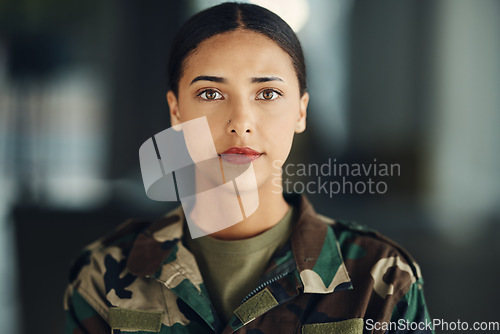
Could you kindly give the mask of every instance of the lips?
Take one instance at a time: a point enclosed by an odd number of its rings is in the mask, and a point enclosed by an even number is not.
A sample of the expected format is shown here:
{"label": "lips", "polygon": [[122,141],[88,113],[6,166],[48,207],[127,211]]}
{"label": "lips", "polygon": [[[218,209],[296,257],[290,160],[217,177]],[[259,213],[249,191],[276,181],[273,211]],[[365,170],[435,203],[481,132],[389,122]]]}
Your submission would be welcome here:
{"label": "lips", "polygon": [[225,161],[234,164],[247,164],[259,158],[262,154],[250,148],[246,147],[233,147],[225,151],[220,154],[221,158]]}

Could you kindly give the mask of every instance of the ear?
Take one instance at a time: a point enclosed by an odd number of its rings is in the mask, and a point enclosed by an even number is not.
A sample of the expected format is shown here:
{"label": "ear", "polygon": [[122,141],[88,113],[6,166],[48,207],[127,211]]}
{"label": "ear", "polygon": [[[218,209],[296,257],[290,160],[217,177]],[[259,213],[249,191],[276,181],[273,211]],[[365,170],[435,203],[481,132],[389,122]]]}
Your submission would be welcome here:
{"label": "ear", "polygon": [[306,128],[306,124],[307,108],[309,100],[309,95],[306,91],[300,99],[299,116],[297,120],[295,131],[295,133],[302,133]]}
{"label": "ear", "polygon": [[179,111],[178,99],[177,98],[173,91],[169,90],[166,95],[167,100],[170,112],[170,117],[171,125],[174,129],[179,125],[181,124],[181,119]]}

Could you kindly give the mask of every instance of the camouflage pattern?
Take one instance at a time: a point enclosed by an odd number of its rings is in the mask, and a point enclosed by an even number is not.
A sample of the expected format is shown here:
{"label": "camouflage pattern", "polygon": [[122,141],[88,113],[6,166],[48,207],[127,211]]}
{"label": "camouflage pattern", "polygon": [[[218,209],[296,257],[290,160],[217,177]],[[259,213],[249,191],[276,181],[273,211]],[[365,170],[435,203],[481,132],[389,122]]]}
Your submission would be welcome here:
{"label": "camouflage pattern", "polygon": [[[393,242],[374,231],[365,229],[355,224],[332,220],[317,214],[304,196],[292,196],[286,199],[298,209],[298,219],[289,242],[276,253],[258,285],[241,303],[228,324],[222,323],[212,306],[194,257],[182,243],[184,218],[181,207],[155,222],[130,221],[119,227],[113,234],[86,247],[70,271],[70,282],[65,295],[65,307],[67,318],[66,333],[250,333],[378,333],[366,329],[366,321],[395,322],[401,319],[416,322],[430,321],[423,295],[423,281],[418,266],[406,251]],[[429,330],[412,333],[429,333]]]}

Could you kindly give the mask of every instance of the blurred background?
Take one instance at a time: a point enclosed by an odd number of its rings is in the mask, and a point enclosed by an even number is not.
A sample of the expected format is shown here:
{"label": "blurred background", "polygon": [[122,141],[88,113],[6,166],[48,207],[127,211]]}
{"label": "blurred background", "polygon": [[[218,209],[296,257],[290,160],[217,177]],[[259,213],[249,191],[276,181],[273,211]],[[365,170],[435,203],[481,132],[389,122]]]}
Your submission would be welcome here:
{"label": "blurred background", "polygon": [[[500,70],[500,0],[471,0],[285,0],[266,2],[296,29],[306,54],[311,99],[306,133],[297,136],[289,163],[322,164],[330,158],[343,163],[383,163],[400,165],[400,175],[380,178],[389,186],[385,194],[308,195],[318,211],[332,217],[355,221],[378,230],[403,245],[419,261],[424,275],[427,302],[432,317],[450,321],[500,321],[498,313],[500,262]],[[157,218],[177,203],[157,203],[146,198],[140,173],[138,150],[143,141],[170,126],[166,99],[166,60],[173,34],[183,21],[193,13],[218,2],[201,0],[149,2],[121,1],[4,0],[0,2],[0,333],[60,333],[64,326],[62,299],[70,263],[82,248],[129,217]]]}

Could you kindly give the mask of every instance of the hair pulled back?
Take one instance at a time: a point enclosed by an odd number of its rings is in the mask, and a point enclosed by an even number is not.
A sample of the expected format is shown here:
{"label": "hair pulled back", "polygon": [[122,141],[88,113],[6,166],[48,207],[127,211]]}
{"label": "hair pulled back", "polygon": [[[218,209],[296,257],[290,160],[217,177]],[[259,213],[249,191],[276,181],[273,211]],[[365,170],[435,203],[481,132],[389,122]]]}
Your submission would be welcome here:
{"label": "hair pulled back", "polygon": [[260,33],[274,41],[286,52],[290,55],[299,83],[300,95],[302,96],[306,90],[306,73],[305,62],[301,45],[297,37],[289,25],[277,15],[270,11],[258,5],[231,2],[227,2],[207,9],[194,15],[182,25],[173,42],[169,59],[168,70],[169,89],[178,97],[178,84],[183,72],[186,59],[198,46],[202,41],[219,34],[240,29],[244,29]]}

